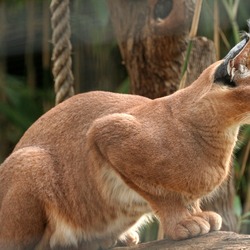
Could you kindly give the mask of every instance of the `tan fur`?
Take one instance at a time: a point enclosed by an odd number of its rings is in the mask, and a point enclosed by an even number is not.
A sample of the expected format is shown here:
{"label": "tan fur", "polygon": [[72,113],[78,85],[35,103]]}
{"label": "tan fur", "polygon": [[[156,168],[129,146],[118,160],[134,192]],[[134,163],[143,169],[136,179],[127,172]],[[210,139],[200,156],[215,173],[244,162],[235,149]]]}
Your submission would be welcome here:
{"label": "tan fur", "polygon": [[206,233],[212,230],[219,230],[221,225],[221,216],[212,212],[202,212],[199,206],[200,199],[214,191],[226,178],[230,170],[230,160],[237,138],[239,126],[250,122],[250,79],[241,80],[239,86],[232,88],[213,83],[214,73],[221,61],[210,66],[191,86],[170,96],[152,100],[138,96],[99,92],[93,92],[77,95],[57,106],[44,115],[28,129],[12,153],[0,167],[0,249],[56,249],[62,247],[85,249],[107,248],[116,242],[120,236],[131,244],[138,244],[138,237],[132,229],[128,231],[145,214],[153,212],[162,223],[165,234],[172,239],[183,239]]}

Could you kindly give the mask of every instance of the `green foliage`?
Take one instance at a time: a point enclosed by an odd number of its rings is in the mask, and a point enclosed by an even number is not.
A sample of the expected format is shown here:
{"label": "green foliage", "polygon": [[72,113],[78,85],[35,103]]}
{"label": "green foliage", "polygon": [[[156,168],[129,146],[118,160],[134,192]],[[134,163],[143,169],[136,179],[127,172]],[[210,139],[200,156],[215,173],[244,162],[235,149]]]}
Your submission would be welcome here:
{"label": "green foliage", "polygon": [[120,85],[117,90],[118,93],[127,93],[131,92],[129,91],[130,87],[129,89],[130,83],[128,76]]}
{"label": "green foliage", "polygon": [[7,76],[6,83],[1,91],[3,92],[6,98],[6,101],[0,103],[0,111],[1,115],[8,120],[12,124],[21,131],[25,131],[29,126],[33,122],[44,112],[41,106],[36,104],[39,97],[39,93],[37,90],[34,92],[23,83],[25,82],[11,76]]}
{"label": "green foliage", "polygon": [[240,42],[240,39],[239,28],[238,24],[236,20],[238,10],[239,2],[241,1],[237,0],[222,0],[222,2],[229,17],[229,18],[232,28],[235,44]]}
{"label": "green foliage", "polygon": [[235,178],[235,184],[237,193],[234,204],[235,212],[239,220],[239,227],[238,225],[239,230],[243,232],[248,233],[250,229],[249,221],[244,218],[249,217],[250,205],[250,156],[249,158],[250,152],[250,125],[244,126],[241,130],[238,143],[235,152],[234,164]]}
{"label": "green foliage", "polygon": [[46,92],[41,91],[37,89],[36,90],[32,90],[26,85],[24,81],[15,77],[7,75],[5,84],[3,86],[0,90],[4,97],[4,100],[0,101],[0,118],[1,128],[0,132],[1,144],[0,142],[1,147],[0,162],[2,161],[4,157],[3,152],[8,153],[8,147],[12,148],[17,142],[22,135],[34,121],[44,113],[43,101],[46,97],[47,100],[51,99],[51,95]]}

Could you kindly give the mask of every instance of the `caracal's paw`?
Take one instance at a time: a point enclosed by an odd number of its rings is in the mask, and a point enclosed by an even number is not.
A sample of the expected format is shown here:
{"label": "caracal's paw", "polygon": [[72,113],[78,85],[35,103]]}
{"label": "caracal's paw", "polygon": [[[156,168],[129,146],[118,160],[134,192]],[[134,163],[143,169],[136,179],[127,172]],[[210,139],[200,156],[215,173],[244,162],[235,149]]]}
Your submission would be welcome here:
{"label": "caracal's paw", "polygon": [[195,215],[198,216],[204,219],[209,222],[210,226],[210,231],[216,231],[221,229],[222,223],[222,219],[220,215],[214,212],[210,211],[204,211],[206,212],[202,212]]}
{"label": "caracal's paw", "polygon": [[138,233],[134,231],[129,231],[125,233],[120,236],[118,241],[117,244],[119,246],[133,246],[138,244],[140,240],[139,237]]}
{"label": "caracal's paw", "polygon": [[190,238],[208,233],[210,231],[218,230],[221,228],[222,220],[221,216],[214,212],[201,212],[186,218],[182,220],[176,225],[174,229],[169,235],[169,237],[175,240],[181,240],[185,239]]}
{"label": "caracal's paw", "polygon": [[210,230],[210,226],[209,222],[201,217],[197,216],[191,216],[182,220],[176,225],[174,229],[168,236],[174,240],[181,240],[189,238],[208,233]]}

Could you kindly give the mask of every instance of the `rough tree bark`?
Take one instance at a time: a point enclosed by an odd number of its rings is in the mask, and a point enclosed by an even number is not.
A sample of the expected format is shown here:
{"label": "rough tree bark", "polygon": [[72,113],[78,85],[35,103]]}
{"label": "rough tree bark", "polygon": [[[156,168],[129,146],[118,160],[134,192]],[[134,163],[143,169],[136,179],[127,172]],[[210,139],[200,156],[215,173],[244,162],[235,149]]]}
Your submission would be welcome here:
{"label": "rough tree bark", "polygon": [[[107,0],[116,37],[118,41],[124,64],[127,69],[130,79],[132,93],[154,98],[164,96],[173,93],[178,89],[181,78],[181,74],[189,39],[188,36],[189,31],[194,9],[194,1],[192,0],[122,0]],[[188,67],[187,75],[184,86],[189,84],[198,77],[201,72],[215,60],[215,51],[213,43],[205,38],[198,37],[193,40],[193,44]],[[233,180],[231,179],[224,184],[220,194],[211,202],[205,201],[202,208],[217,211],[223,218],[223,230],[236,231],[236,218],[233,212],[233,205],[234,189]]]}
{"label": "rough tree bark", "polygon": [[131,92],[137,94],[154,98],[170,94],[177,90],[180,78],[180,70],[182,66],[185,55],[187,45],[187,41],[186,37],[191,23],[193,11],[193,1],[178,0],[174,1],[152,0],[140,0],[136,1],[130,0],[108,0],[111,17],[121,53],[131,81]]}

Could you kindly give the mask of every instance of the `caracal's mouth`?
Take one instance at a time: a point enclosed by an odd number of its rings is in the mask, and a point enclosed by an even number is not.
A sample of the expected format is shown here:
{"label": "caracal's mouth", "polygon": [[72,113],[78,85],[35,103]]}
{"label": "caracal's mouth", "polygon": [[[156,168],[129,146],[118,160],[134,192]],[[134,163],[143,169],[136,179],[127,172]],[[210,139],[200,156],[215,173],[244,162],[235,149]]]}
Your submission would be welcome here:
{"label": "caracal's mouth", "polygon": [[246,36],[242,42],[244,42],[245,43],[239,52],[234,58],[230,59],[229,60],[227,64],[227,73],[230,77],[230,81],[236,81],[240,78],[245,78],[249,76],[250,76],[250,43],[249,34],[244,35]]}
{"label": "caracal's mouth", "polygon": [[[230,87],[234,87],[238,86],[242,84],[250,84],[250,35],[249,33],[245,33],[243,37],[242,41],[235,45],[228,53],[225,57],[223,61],[218,67],[215,73],[214,80],[215,83],[221,84]],[[250,19],[248,22],[249,30],[250,28]]]}

